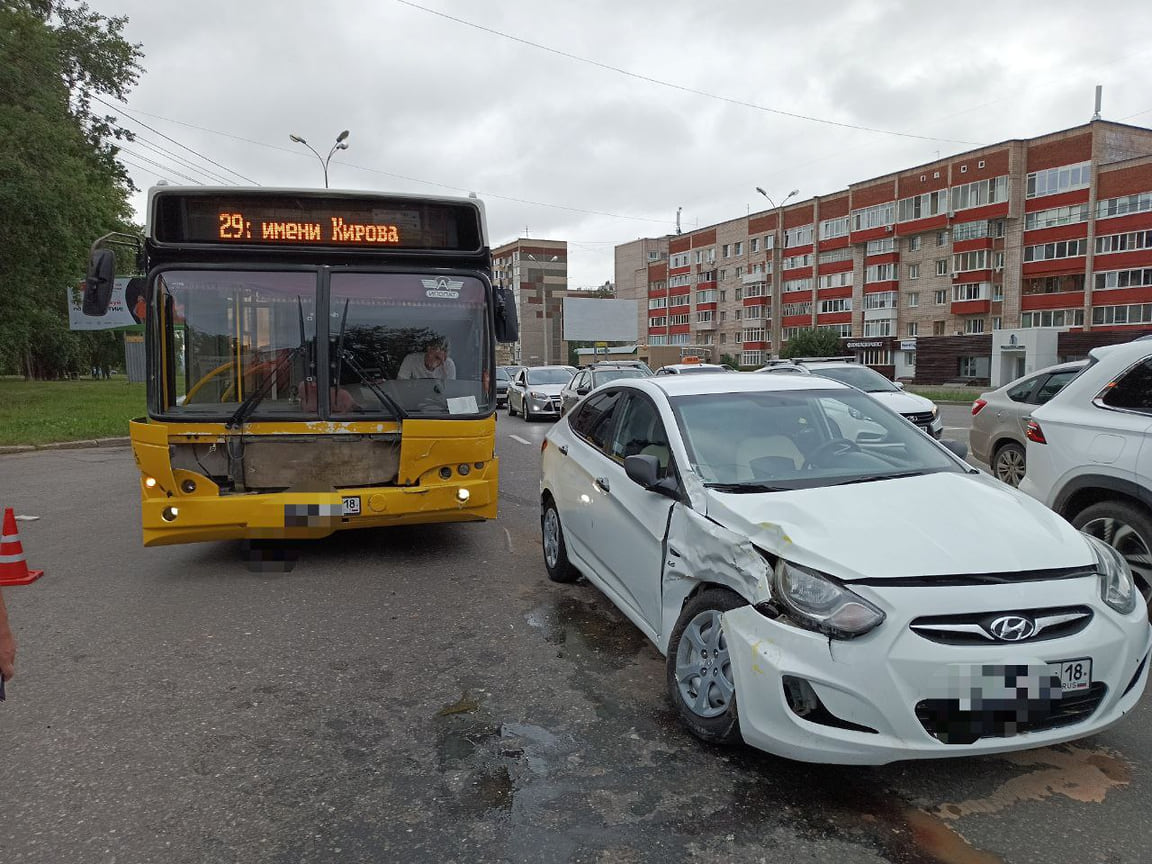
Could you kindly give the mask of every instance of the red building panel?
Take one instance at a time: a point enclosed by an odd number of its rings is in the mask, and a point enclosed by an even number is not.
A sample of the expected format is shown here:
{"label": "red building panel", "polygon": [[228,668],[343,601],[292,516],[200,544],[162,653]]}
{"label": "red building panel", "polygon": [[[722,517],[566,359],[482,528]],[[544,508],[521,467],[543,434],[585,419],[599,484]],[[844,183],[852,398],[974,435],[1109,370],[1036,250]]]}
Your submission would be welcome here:
{"label": "red building panel", "polygon": [[1026,294],[1021,297],[1021,307],[1022,311],[1053,309],[1074,308],[1082,308],[1084,304],[1084,292],[1065,292],[1046,294]]}
{"label": "red building panel", "polygon": [[946,213],[935,216],[899,223],[895,227],[896,235],[908,236],[936,230],[941,230],[947,227],[948,221]]}
{"label": "red building panel", "polygon": [[690,333],[690,324],[680,324],[676,325],[672,325],[669,329],[669,333],[673,334],[686,333]]}
{"label": "red building panel", "polygon": [[764,297],[753,297],[749,298],[744,298],[742,302],[744,307],[762,307],[768,305],[768,298]]}
{"label": "red building panel", "polygon": [[715,310],[717,307],[717,303],[713,302],[706,303],[698,303],[696,307],[698,311]]}
{"label": "red building panel", "polygon": [[899,280],[886,280],[866,284],[863,290],[865,294],[870,293],[877,293],[889,291],[894,291],[898,290],[899,284]]}
{"label": "red building panel", "polygon": [[982,270],[963,271],[952,277],[954,283],[960,284],[965,283],[984,282],[988,282],[992,281],[993,270],[989,269]]}
{"label": "red building panel", "polygon": [[658,281],[666,279],[668,275],[668,264],[666,260],[661,262],[648,265],[648,277],[649,281]]}
{"label": "red building panel", "polygon": [[[813,269],[810,265],[805,267],[793,268],[782,271],[782,279],[787,280],[803,278],[812,278],[813,274]],[[802,255],[807,253],[798,253]]]}
{"label": "red building panel", "polygon": [[894,226],[881,226],[879,227],[851,232],[850,236],[850,240],[852,244],[864,243],[871,240],[880,239],[894,235]]}
{"label": "red building panel", "polygon": [[669,250],[670,254],[674,254],[684,252],[691,249],[691,237],[684,235],[669,240]]}
{"label": "red building panel", "polygon": [[691,240],[692,248],[700,248],[716,244],[717,233],[715,228],[710,228],[695,233],[691,235]]}
{"label": "red building panel", "polygon": [[1005,201],[978,207],[974,207],[956,211],[951,221],[957,223],[1003,218],[1007,217],[1009,213],[1009,202]]}
{"label": "red building panel", "polygon": [[743,350],[766,350],[770,345],[770,343],[763,341],[758,341],[754,342],[743,342]]}
{"label": "red building panel", "polygon": [[902,199],[943,189],[948,187],[948,172],[945,165],[936,164],[915,169],[906,174],[899,177],[897,183],[897,198]]}
{"label": "red building panel", "polygon": [[850,209],[855,210],[898,199],[896,193],[896,183],[893,178],[869,185],[856,187],[850,189]]}
{"label": "red building panel", "polygon": [[817,298],[821,300],[843,298],[851,297],[853,293],[853,286],[838,286],[838,287],[819,289],[817,292]]}
{"label": "red building panel", "polygon": [[1152,191],[1152,161],[1148,161],[1141,164],[1115,170],[1109,170],[1106,166],[1100,169],[1097,180],[1097,200],[1112,198],[1143,192]]}
{"label": "red building panel", "polygon": [[1145,212],[1096,220],[1096,235],[1100,236],[1142,230],[1152,229],[1152,212]]}
{"label": "red building panel", "polygon": [[1093,307],[1108,305],[1120,305],[1152,302],[1152,285],[1139,287],[1092,291],[1091,302]]}
{"label": "red building panel", "polygon": [[851,323],[852,315],[851,311],[843,312],[817,314],[817,324],[840,324]]}
{"label": "red building panel", "polygon": [[[1007,148],[984,153],[968,154],[960,158],[954,159],[950,164],[952,185],[960,185],[964,183],[984,179],[988,179],[1009,173],[1010,159],[1010,152]],[[984,166],[980,168],[980,162],[984,162]]]}
{"label": "red building panel", "polygon": [[697,290],[706,290],[713,289],[717,287],[717,280],[707,280],[705,281],[698,282],[696,286]]}
{"label": "red building panel", "polygon": [[969,315],[987,313],[990,309],[990,300],[974,300],[970,301],[951,302],[951,313],[957,315]]}
{"label": "red building panel", "polygon": [[848,236],[839,237],[820,241],[820,248],[822,252],[847,247],[851,244]]}
{"label": "red building panel", "polygon": [[662,288],[655,288],[649,287],[648,296],[653,297],[668,296],[668,289],[666,285]]}
{"label": "red building panel", "polygon": [[748,235],[769,234],[775,231],[777,223],[777,216],[776,211],[772,211],[749,218],[748,223]]}
{"label": "red building panel", "polygon": [[[1084,257],[1029,262],[1022,264],[1022,273],[1023,277],[1046,275],[1073,274],[1084,273],[1086,260]],[[1101,269],[1099,262],[1096,269]]]}
{"label": "red building panel", "polygon": [[[810,290],[801,290],[782,294],[782,302],[786,303],[803,302],[812,299],[814,293]],[[849,286],[849,294],[846,296],[851,296],[851,290]],[[836,290],[844,290],[842,289],[833,289]]]}
{"label": "red building panel", "polygon": [[1027,146],[1026,172],[1029,173],[1050,168],[1079,163],[1090,159],[1092,152],[1092,133],[1088,131],[1079,134],[1068,136],[1062,135],[1046,141],[1032,142]]}
{"label": "red building panel", "polygon": [[1027,213],[1040,211],[1052,208],[1076,204],[1087,203],[1090,198],[1090,190],[1086,188],[1055,194],[1026,199],[1024,208]]}
{"label": "red building panel", "polygon": [[810,314],[788,316],[784,316],[780,319],[783,327],[792,327],[796,326],[803,327],[807,327],[811,326],[812,320],[812,315]]}
{"label": "red building panel", "polygon": [[1087,223],[1079,223],[1025,231],[1023,235],[1023,245],[1028,246],[1063,240],[1087,238]]}
{"label": "red building panel", "polygon": [[968,240],[958,241],[953,244],[953,253],[959,253],[982,249],[992,249],[993,245],[993,238],[989,237],[975,238]]}
{"label": "red building panel", "polygon": [[899,263],[900,259],[900,253],[894,252],[872,255],[867,255],[865,259],[865,266],[888,263]]}
{"label": "red building panel", "polygon": [[1094,259],[1094,271],[1117,270],[1152,267],[1152,248],[1132,251],[1103,254],[1097,254]]}
{"label": "red building panel", "polygon": [[683,275],[691,272],[691,265],[687,265],[682,267],[673,267],[669,269],[668,274],[670,276]]}
{"label": "red building panel", "polygon": [[814,206],[811,202],[786,209],[784,215],[784,227],[787,229],[814,223]]}
{"label": "red building panel", "polygon": [[649,335],[667,335],[667,327],[653,327],[649,326],[648,331]]}
{"label": "red building panel", "polygon": [[821,221],[825,220],[849,215],[850,209],[850,196],[846,194],[833,197],[823,198],[819,199],[819,217]]}
{"label": "red building panel", "polygon": [[818,265],[817,270],[817,275],[826,275],[844,272],[851,272],[854,268],[854,262],[850,259],[848,260],[832,262]]}

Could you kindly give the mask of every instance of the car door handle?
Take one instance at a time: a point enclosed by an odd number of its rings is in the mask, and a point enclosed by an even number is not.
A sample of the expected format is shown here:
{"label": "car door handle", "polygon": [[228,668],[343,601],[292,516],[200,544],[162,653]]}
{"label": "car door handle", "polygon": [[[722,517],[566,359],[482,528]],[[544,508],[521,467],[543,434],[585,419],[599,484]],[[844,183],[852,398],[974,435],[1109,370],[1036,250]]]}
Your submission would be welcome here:
{"label": "car door handle", "polygon": [[563,455],[567,455],[569,451],[568,445],[559,445],[558,450]]}
{"label": "car door handle", "polygon": [[610,492],[610,484],[608,478],[604,477],[597,477],[595,480],[595,485],[606,493]]}

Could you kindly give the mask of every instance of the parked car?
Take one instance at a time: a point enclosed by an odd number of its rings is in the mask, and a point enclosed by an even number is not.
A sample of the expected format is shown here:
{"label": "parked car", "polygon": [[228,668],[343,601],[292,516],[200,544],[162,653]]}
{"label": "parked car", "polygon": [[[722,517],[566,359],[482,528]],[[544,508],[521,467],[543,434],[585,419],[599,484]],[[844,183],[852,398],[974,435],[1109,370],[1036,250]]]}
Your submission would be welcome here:
{"label": "parked car", "polygon": [[1152,341],[1138,341],[1091,350],[1089,365],[1046,404],[1035,409],[1027,426],[1027,472],[1019,488],[1053,509],[1084,532],[1112,544],[1130,566],[1145,597],[1152,598],[1152,356]]}
{"label": "parked car", "polygon": [[[896,760],[990,753],[1048,745],[1096,733],[1132,710],[1145,688],[1151,633],[1126,561],[1102,541],[1082,534],[1041,504],[963,463],[963,445],[936,442],[857,389],[815,375],[694,375],[621,380],[600,387],[548,431],[541,459],[542,546],[547,574],[556,583],[587,577],[666,655],[667,693],[686,727],[706,742],[739,740],[787,758],[818,762],[880,764]],[[883,430],[882,439],[857,442],[838,436],[829,413],[867,415]]]}
{"label": "parked car", "polygon": [[1026,428],[1028,419],[1035,408],[1046,403],[1088,365],[1088,361],[1077,361],[1051,366],[1011,382],[996,390],[984,393],[972,403],[972,418],[969,441],[974,457],[991,467],[993,475],[1012,486],[1018,486],[1026,472]]}
{"label": "parked car", "polygon": [[608,360],[604,361],[600,361],[590,364],[582,368],[589,368],[593,366],[604,366],[634,368],[642,370],[648,375],[653,374],[651,369],[646,362],[638,360]]}
{"label": "parked car", "polygon": [[577,371],[573,366],[537,366],[521,368],[511,382],[508,392],[508,416],[522,415],[528,421],[547,416],[560,417],[560,392]]}
{"label": "parked car", "polygon": [[682,363],[680,364],[669,364],[662,367],[656,371],[655,375],[663,376],[668,375],[695,374],[700,373],[726,373],[734,371],[724,365],[703,363]]}
{"label": "parked car", "polygon": [[512,374],[508,371],[515,367],[496,366],[496,383],[497,407],[507,404],[508,391],[512,378]]}
{"label": "parked car", "polygon": [[754,370],[754,374],[811,374],[810,370],[803,366],[798,364],[776,362],[756,370]]}
{"label": "parked car", "polygon": [[565,413],[582,398],[594,389],[610,381],[625,378],[650,377],[652,373],[643,368],[632,366],[619,366],[608,363],[601,363],[578,371],[567,385],[561,390],[561,415]]}
{"label": "parked car", "polygon": [[853,361],[837,360],[806,359],[798,361],[797,365],[801,365],[813,374],[845,383],[860,389],[903,416],[936,439],[942,438],[943,426],[938,407],[929,399],[904,391],[903,384],[892,381],[870,367]]}

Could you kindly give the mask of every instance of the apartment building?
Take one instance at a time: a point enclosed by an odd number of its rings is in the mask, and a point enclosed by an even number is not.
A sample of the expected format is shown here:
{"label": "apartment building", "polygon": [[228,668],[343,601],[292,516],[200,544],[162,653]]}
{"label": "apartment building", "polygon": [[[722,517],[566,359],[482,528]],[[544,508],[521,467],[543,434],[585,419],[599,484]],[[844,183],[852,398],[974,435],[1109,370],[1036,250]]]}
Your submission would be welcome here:
{"label": "apartment building", "polygon": [[849,188],[671,237],[638,240],[616,248],[618,297],[648,300],[648,345],[710,345],[713,359],[728,353],[753,368],[776,354],[800,328],[829,328],[842,337],[844,349],[887,375],[925,383],[1001,383],[1064,357],[1082,356],[1089,348],[1152,332],[1152,129],[1099,121],[1031,139],[1010,140],[855,184]]}
{"label": "apartment building", "polygon": [[492,250],[494,284],[513,288],[520,322],[520,341],[508,346],[498,346],[498,364],[544,365],[568,363],[568,346],[563,337],[563,299],[567,293],[567,242],[562,241],[521,238]]}

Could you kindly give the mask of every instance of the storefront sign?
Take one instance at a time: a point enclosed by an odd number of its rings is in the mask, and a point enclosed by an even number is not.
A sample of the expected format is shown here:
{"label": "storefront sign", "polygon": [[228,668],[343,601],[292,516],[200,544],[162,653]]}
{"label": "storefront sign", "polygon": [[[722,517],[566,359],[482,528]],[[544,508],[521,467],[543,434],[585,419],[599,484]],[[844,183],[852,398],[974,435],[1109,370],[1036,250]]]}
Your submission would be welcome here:
{"label": "storefront sign", "polygon": [[887,346],[885,340],[853,340],[845,342],[845,347],[850,350],[873,348],[883,348]]}

